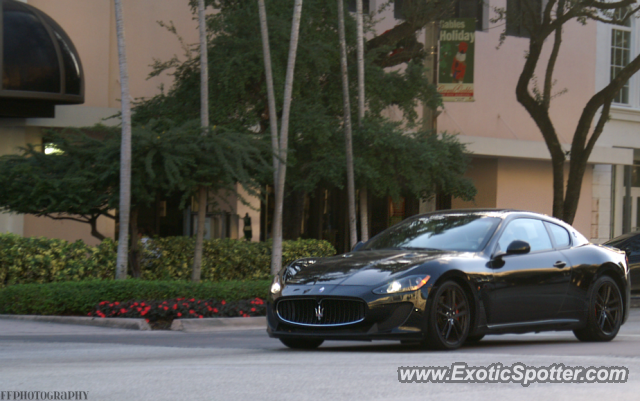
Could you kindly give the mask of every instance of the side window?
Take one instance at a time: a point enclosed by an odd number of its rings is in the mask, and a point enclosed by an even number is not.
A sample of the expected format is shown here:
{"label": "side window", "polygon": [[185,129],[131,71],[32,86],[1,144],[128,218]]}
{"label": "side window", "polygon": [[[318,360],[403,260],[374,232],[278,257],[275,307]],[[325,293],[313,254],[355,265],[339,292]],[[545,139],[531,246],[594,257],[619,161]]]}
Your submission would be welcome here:
{"label": "side window", "polygon": [[640,257],[640,238],[636,237],[626,245],[624,250],[629,253],[629,257]]}
{"label": "side window", "polygon": [[515,240],[520,240],[528,242],[531,248],[531,252],[546,250],[552,249],[551,241],[542,221],[534,219],[521,218],[511,221],[506,227],[502,234],[498,243],[500,251],[506,251],[509,244]]}
{"label": "side window", "polygon": [[551,223],[547,223],[549,227],[557,247],[559,248],[568,247],[570,244],[570,237],[568,232],[562,227],[558,225]]}

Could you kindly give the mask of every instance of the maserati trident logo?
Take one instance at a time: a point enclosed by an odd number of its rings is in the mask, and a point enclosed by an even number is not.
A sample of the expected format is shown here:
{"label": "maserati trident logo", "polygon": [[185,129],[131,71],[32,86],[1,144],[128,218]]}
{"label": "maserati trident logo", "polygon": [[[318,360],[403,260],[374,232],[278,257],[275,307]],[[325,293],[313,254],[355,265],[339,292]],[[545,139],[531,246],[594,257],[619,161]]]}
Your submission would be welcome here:
{"label": "maserati trident logo", "polygon": [[324,309],[319,303],[318,305],[315,309],[315,313],[318,320],[319,321],[322,319],[324,311]]}

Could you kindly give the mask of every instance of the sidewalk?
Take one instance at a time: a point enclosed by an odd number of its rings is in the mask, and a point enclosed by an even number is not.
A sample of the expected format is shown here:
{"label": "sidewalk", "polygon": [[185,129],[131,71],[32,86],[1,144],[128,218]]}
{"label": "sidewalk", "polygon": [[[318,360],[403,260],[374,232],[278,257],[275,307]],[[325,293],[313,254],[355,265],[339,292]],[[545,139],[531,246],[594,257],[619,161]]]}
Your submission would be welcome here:
{"label": "sidewalk", "polygon": [[[236,330],[266,329],[266,317],[255,317],[239,318],[214,318],[192,319],[175,319],[172,324],[171,330],[175,331],[192,332],[210,332]],[[0,319],[8,319],[82,325],[106,327],[135,330],[151,330],[150,326],[145,319],[129,318],[107,318],[64,316],[13,315],[0,315]]]}

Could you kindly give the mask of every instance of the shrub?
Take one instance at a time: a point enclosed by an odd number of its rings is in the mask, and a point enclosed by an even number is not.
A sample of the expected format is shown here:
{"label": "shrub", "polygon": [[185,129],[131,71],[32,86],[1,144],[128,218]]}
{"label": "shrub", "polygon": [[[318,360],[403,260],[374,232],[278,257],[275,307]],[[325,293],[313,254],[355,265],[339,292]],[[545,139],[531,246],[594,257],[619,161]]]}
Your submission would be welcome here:
{"label": "shrub", "polygon": [[95,308],[101,301],[118,302],[125,302],[138,300],[151,301],[162,301],[176,298],[215,299],[234,301],[258,298],[266,299],[269,295],[270,280],[248,281],[235,281],[215,283],[197,283],[177,281],[149,281],[130,279],[126,280],[100,280],[38,284],[24,284],[8,286],[0,290],[0,314],[53,315],[76,315],[85,316]]}
{"label": "shrub", "polygon": [[[115,270],[117,242],[107,239],[96,247],[88,246],[81,241],[70,243],[64,240],[40,238],[25,238],[11,234],[1,234],[0,239],[0,288],[9,285],[35,283],[44,283],[113,278]],[[202,281],[218,281],[267,279],[270,275],[271,242],[259,243],[228,239],[214,239],[204,241],[202,272]],[[189,280],[191,276],[194,242],[194,238],[184,237],[170,237],[166,238],[156,238],[139,247],[142,251],[141,264],[143,280]],[[336,251],[328,242],[324,241],[299,239],[295,241],[283,241],[283,265],[301,257],[317,257],[334,255]]]}
{"label": "shrub", "polygon": [[[270,277],[271,241],[259,243],[255,243],[230,239],[214,239],[205,241],[203,247],[202,280],[207,281],[245,280],[266,279]],[[188,280],[191,276],[194,240],[187,237],[155,238],[144,247],[143,256],[143,279],[160,279],[164,280],[177,279]],[[336,251],[330,243],[325,241],[299,239],[295,241],[283,241],[283,266],[297,259],[304,257],[318,257],[335,255]]]}
{"label": "shrub", "polygon": [[98,247],[89,247],[81,241],[71,243],[63,240],[42,238],[26,238],[12,234],[2,234],[0,238],[0,287],[21,283],[44,283],[66,281],[76,281],[88,278],[108,278],[114,275],[115,264],[114,241],[107,239]]}

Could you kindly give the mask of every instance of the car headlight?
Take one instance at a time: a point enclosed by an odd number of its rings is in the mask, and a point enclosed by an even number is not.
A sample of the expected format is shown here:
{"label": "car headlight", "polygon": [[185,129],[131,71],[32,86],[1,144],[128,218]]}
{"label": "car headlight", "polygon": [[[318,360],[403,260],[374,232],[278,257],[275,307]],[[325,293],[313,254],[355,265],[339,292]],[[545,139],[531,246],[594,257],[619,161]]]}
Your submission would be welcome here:
{"label": "car headlight", "polygon": [[276,294],[280,292],[282,288],[282,287],[280,283],[280,279],[278,275],[276,275],[273,282],[271,286],[271,292],[272,294]]}
{"label": "car headlight", "polygon": [[429,281],[430,277],[429,274],[425,276],[411,276],[392,281],[388,283],[383,286],[373,290],[373,293],[378,294],[387,294],[403,292],[414,291],[422,287]]}

